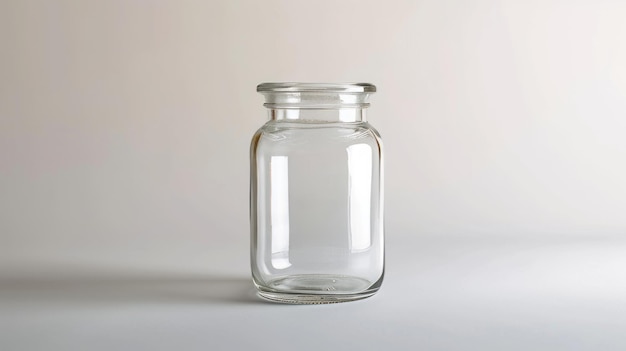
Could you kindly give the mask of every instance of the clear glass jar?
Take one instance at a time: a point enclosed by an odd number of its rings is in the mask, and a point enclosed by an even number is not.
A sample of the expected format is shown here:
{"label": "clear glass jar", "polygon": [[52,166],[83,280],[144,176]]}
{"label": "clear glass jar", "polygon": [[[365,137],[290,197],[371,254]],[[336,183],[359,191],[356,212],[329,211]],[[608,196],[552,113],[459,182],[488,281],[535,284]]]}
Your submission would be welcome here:
{"label": "clear glass jar", "polygon": [[257,91],[265,96],[270,120],[257,131],[251,142],[251,192],[250,196],[251,234],[251,262],[253,279],[260,296],[275,301],[291,303],[328,303],[355,300],[373,295],[381,287],[384,271],[383,171],[382,143],[378,132],[366,121],[365,114],[369,96],[377,89],[371,84],[264,83],[257,86]]}

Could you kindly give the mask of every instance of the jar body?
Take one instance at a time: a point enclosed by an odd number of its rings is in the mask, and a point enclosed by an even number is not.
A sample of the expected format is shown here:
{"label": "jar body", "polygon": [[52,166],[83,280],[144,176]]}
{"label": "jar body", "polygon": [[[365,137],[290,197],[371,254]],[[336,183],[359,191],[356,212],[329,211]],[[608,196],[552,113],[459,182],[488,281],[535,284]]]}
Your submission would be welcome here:
{"label": "jar body", "polygon": [[341,108],[324,110],[308,110],[304,115],[311,116],[327,115],[320,119],[284,118],[272,119],[256,132],[251,142],[251,259],[253,280],[261,296],[276,301],[292,303],[324,303],[348,301],[371,296],[380,288],[384,272],[383,174],[382,144],[377,131],[360,118],[348,122],[327,118],[328,114],[340,113]]}

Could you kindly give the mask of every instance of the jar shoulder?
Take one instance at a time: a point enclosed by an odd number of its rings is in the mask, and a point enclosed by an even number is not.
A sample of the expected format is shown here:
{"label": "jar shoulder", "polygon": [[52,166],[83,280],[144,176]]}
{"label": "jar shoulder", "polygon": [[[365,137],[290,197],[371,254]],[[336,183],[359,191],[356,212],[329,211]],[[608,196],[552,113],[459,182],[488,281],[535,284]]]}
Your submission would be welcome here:
{"label": "jar shoulder", "polygon": [[368,143],[381,144],[381,138],[379,133],[373,126],[366,122],[350,123],[294,123],[279,121],[269,121],[256,131],[252,138],[252,142],[253,146],[260,143],[296,143],[300,144],[305,142],[310,143],[345,143],[349,144],[358,143]]}

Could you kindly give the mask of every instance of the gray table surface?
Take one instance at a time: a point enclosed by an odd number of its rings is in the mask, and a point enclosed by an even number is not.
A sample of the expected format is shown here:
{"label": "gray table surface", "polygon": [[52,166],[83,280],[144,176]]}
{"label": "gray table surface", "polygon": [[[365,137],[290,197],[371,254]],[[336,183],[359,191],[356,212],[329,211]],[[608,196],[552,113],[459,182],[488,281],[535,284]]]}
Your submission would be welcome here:
{"label": "gray table surface", "polygon": [[125,271],[77,267],[63,270],[59,267],[47,267],[3,275],[0,281],[0,350],[318,350],[322,349],[461,350],[623,350],[626,346],[626,241],[614,238],[535,238],[523,239],[451,238],[415,238],[413,242],[388,240],[386,277],[382,290],[372,298],[350,303],[326,305],[284,305],[265,302],[256,297],[247,271],[233,272],[215,266],[204,273],[178,272],[163,273],[138,270]]}

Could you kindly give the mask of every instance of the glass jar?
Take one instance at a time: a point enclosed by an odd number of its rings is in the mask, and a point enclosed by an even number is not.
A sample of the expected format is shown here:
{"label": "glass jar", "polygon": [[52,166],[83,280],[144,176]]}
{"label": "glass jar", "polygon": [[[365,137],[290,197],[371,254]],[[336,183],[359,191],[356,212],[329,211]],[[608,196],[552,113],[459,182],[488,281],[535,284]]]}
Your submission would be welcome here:
{"label": "glass jar", "polygon": [[290,303],[329,303],[355,300],[371,296],[380,288],[384,272],[383,170],[382,144],[378,132],[366,121],[365,114],[370,94],[377,90],[372,84],[263,83],[257,86],[257,91],[265,96],[270,119],[253,136],[251,144],[251,182],[250,195],[252,276],[260,296],[274,301]]}

